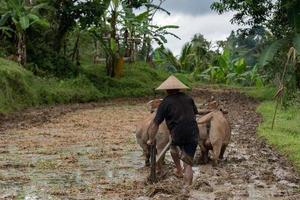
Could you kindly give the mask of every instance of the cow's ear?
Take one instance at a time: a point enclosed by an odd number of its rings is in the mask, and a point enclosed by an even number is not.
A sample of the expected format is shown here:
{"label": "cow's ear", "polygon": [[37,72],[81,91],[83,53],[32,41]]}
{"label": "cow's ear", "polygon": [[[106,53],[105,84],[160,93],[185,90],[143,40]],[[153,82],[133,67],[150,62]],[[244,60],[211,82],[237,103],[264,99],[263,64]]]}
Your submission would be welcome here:
{"label": "cow's ear", "polygon": [[148,107],[153,101],[154,100],[150,100],[147,104]]}
{"label": "cow's ear", "polygon": [[152,104],[153,100],[149,101],[146,105],[147,105],[147,109],[150,113],[152,110]]}

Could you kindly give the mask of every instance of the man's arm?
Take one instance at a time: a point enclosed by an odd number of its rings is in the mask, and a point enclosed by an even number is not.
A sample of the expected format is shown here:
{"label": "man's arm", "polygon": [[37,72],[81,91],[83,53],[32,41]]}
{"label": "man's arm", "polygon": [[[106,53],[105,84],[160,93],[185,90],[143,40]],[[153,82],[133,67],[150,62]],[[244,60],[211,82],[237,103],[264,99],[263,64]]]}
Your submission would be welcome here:
{"label": "man's arm", "polygon": [[148,131],[149,138],[147,142],[148,145],[152,145],[154,141],[159,128],[159,125],[152,120],[152,122],[150,124]]}
{"label": "man's arm", "polygon": [[163,101],[159,106],[156,114],[154,119],[151,122],[149,126],[148,131],[149,140],[147,141],[148,145],[152,145],[158,131],[159,127],[159,126],[163,121],[165,117],[165,111],[166,107],[164,106]]}

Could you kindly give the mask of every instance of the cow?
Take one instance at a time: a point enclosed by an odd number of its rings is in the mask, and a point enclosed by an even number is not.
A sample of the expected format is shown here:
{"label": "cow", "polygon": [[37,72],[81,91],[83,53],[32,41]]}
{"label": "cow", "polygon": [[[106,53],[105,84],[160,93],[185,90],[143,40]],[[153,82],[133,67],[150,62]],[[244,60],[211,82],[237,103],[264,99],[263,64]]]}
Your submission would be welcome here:
{"label": "cow", "polygon": [[218,109],[219,104],[215,101],[212,102],[208,103],[208,110],[212,111],[199,118],[197,121],[200,131],[200,137],[199,144],[201,151],[203,162],[207,164],[208,158],[208,150],[212,150],[213,154],[212,159],[214,167],[218,164],[218,160],[223,158],[224,153],[230,141],[231,135],[231,128],[229,123],[225,117],[223,113],[227,112],[222,110]]}
{"label": "cow", "polygon": [[[143,153],[145,157],[145,165],[148,166],[150,165],[150,147],[147,143],[147,142],[149,138],[148,131],[150,124],[154,118],[156,114],[156,111],[158,107],[162,100],[160,99],[156,99],[148,102],[147,105],[148,111],[150,112],[148,116],[137,124],[136,132],[136,136],[137,142],[141,147],[143,151]],[[156,137],[156,149],[158,156],[164,148],[168,143],[169,141],[169,137],[170,133],[165,121],[159,126],[159,128]],[[158,171],[160,171],[162,167],[162,165],[164,161],[164,155],[161,160],[158,162],[157,167]]]}

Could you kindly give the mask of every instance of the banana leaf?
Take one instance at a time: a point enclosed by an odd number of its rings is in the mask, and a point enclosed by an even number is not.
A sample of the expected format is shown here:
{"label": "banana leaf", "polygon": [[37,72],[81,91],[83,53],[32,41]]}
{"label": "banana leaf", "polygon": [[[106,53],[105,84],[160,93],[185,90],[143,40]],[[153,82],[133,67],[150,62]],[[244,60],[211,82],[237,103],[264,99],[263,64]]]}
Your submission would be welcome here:
{"label": "banana leaf", "polygon": [[274,59],[274,57],[279,50],[287,41],[282,39],[283,40],[277,40],[270,45],[265,48],[262,53],[259,59],[259,63],[258,61],[259,66],[264,66],[266,65]]}

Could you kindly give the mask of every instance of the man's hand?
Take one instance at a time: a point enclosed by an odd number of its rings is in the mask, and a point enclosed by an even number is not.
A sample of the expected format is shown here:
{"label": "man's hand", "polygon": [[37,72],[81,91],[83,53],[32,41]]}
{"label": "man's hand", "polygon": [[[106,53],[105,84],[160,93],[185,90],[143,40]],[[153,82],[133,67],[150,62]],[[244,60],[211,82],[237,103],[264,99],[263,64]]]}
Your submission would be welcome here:
{"label": "man's hand", "polygon": [[157,125],[153,120],[150,124],[148,131],[149,138],[147,142],[148,145],[153,145],[154,143],[155,138],[158,131],[159,125]]}
{"label": "man's hand", "polygon": [[155,143],[153,141],[149,139],[147,142],[147,145],[153,145]]}

